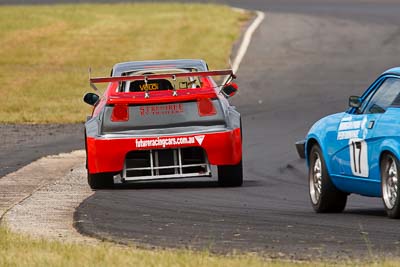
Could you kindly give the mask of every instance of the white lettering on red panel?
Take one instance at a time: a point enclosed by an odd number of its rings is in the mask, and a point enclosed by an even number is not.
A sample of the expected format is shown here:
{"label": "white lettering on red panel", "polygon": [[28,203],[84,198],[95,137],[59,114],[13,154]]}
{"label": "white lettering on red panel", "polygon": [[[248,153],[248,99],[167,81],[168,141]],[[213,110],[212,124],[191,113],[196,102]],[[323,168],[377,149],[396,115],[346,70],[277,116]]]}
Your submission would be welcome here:
{"label": "white lettering on red panel", "polygon": [[197,135],[199,136],[179,137],[161,137],[146,139],[135,139],[135,144],[136,148],[165,148],[170,146],[191,145],[195,144],[202,145],[203,141],[204,141],[205,135]]}

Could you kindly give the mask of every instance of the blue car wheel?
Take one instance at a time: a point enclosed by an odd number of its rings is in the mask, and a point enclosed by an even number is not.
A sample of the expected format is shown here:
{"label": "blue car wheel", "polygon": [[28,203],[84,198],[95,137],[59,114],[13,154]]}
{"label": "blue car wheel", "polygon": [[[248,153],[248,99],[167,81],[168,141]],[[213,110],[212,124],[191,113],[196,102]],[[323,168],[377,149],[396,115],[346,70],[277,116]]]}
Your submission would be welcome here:
{"label": "blue car wheel", "polygon": [[399,184],[399,176],[398,171],[400,170],[399,166],[399,162],[397,158],[391,154],[388,153],[383,156],[381,162],[381,177],[382,193],[382,197],[387,214],[391,218],[400,218]]}
{"label": "blue car wheel", "polygon": [[310,162],[309,175],[309,191],[311,202],[313,208],[317,213],[340,212],[344,210],[347,200],[347,194],[338,190],[333,184],[327,171],[325,163],[321,149],[318,145],[314,145],[311,150],[309,157]]}

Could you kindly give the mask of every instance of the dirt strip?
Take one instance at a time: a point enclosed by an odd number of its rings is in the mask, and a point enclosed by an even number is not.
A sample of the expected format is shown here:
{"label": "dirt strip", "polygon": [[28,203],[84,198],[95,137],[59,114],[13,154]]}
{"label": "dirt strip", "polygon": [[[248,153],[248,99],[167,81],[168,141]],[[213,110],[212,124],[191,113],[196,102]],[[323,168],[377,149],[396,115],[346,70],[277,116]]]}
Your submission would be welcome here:
{"label": "dirt strip", "polygon": [[32,163],[15,172],[4,177],[0,181],[0,207],[1,223],[4,224],[13,231],[28,234],[34,237],[43,237],[61,241],[76,242],[97,243],[97,240],[80,235],[73,226],[73,214],[76,208],[82,201],[93,193],[87,185],[85,178],[85,170],[84,166],[85,154],[84,150],[79,150],[72,153],[46,157]]}

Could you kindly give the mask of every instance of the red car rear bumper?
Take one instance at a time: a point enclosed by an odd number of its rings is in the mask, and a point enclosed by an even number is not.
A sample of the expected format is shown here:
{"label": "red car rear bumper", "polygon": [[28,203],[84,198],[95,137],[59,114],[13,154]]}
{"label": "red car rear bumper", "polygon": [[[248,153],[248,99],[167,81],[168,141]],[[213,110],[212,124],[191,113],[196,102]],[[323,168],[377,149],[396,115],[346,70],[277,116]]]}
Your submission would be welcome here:
{"label": "red car rear bumper", "polygon": [[110,138],[102,137],[98,138],[88,137],[86,141],[87,143],[88,169],[90,174],[105,172],[120,172],[123,168],[126,155],[128,152],[138,150],[163,149],[169,149],[183,147],[202,147],[206,153],[210,164],[213,165],[234,165],[239,163],[242,158],[242,151],[241,130],[239,128],[229,131],[207,133],[188,135],[164,136],[144,137],[116,138]]}

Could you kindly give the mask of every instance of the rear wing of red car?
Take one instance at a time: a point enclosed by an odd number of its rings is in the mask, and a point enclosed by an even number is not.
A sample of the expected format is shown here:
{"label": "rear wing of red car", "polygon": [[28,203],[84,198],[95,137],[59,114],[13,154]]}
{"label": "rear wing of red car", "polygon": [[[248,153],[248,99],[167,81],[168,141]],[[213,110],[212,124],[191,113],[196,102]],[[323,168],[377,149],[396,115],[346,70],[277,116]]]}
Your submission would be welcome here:
{"label": "rear wing of red car", "polygon": [[196,76],[200,77],[213,76],[231,76],[232,78],[236,78],[231,69],[227,69],[225,70],[202,71],[200,72],[183,72],[177,73],[159,74],[137,75],[127,76],[105,77],[100,77],[90,78],[90,83],[94,84],[98,83],[119,82],[128,81],[142,80],[147,81],[154,79],[161,79],[170,78],[174,79],[178,77],[191,77]]}
{"label": "rear wing of red car", "polygon": [[[94,84],[99,83],[110,83],[111,89],[107,101],[108,104],[144,104],[170,102],[179,102],[193,100],[202,98],[206,98],[210,99],[216,97],[215,86],[209,83],[199,88],[192,88],[176,90],[175,86],[171,87],[167,90],[150,90],[148,85],[151,85],[151,81],[158,81],[161,79],[170,79],[175,80],[179,77],[199,77],[222,76],[228,76],[224,83],[229,80],[236,78],[231,69],[224,70],[215,70],[211,71],[189,72],[169,73],[159,74],[137,75],[127,76],[105,77],[100,77],[90,78],[90,86],[96,90],[98,90]],[[144,84],[142,91],[122,92],[118,90],[118,83],[125,82],[127,81],[142,81]],[[150,91],[151,91],[151,98],[150,95]]]}

